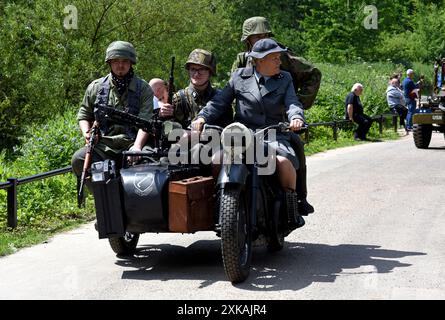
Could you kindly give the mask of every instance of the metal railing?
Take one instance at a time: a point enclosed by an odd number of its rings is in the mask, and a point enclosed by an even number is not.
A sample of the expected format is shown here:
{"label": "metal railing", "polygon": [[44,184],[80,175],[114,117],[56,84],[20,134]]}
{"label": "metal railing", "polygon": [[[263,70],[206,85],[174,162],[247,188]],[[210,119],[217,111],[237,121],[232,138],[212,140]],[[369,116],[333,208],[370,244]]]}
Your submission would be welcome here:
{"label": "metal railing", "polygon": [[[352,121],[348,120],[335,120],[331,122],[326,122],[312,123],[308,124],[308,128],[314,127],[325,126],[332,127],[333,133],[333,139],[337,142],[338,135],[338,131],[342,126],[349,125],[353,125]],[[392,125],[395,132],[397,132],[398,124],[398,114],[383,114],[372,117],[373,121],[378,123],[379,127],[379,133],[382,134],[383,132],[383,125],[387,118],[392,118]],[[310,142],[310,137],[309,130],[306,130],[305,135],[305,142],[308,143]]]}
{"label": "metal railing", "polygon": [[72,171],[72,166],[67,167],[53,170],[45,173],[37,174],[32,176],[19,179],[15,178],[7,178],[8,181],[0,183],[0,190],[7,189],[7,211],[8,215],[7,222],[8,227],[13,228],[17,228],[17,186],[21,185],[35,181],[41,180],[58,175],[67,173]]}
{"label": "metal railing", "polygon": [[[10,228],[17,228],[17,186],[32,182],[67,173],[72,171],[72,167],[68,165],[68,167],[57,169],[44,173],[34,175],[29,177],[21,178],[7,178],[8,182],[0,182],[0,190],[7,189],[7,214],[8,212],[7,225]],[[353,123],[349,120],[335,120],[337,121],[313,123],[308,124],[309,127],[330,126],[333,130],[333,139],[337,142],[339,127]],[[393,117],[393,122],[394,130],[397,131],[397,115],[393,114],[384,114],[377,116],[371,118],[378,121],[379,127],[379,133],[383,134],[383,124],[385,119],[389,117]],[[306,143],[309,143],[309,128],[305,133],[305,139]]]}

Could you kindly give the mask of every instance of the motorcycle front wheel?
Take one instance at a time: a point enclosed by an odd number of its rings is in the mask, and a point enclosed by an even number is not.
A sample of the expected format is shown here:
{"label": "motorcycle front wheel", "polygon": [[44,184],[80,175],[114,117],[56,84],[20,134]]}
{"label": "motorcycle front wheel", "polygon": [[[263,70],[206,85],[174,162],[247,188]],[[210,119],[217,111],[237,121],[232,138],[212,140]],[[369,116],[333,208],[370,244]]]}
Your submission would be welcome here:
{"label": "motorcycle front wheel", "polygon": [[252,251],[252,238],[249,213],[247,209],[245,192],[233,189],[224,189],[221,195],[220,202],[221,240],[221,246],[224,269],[229,280],[233,283],[239,283],[244,281],[249,276]]}

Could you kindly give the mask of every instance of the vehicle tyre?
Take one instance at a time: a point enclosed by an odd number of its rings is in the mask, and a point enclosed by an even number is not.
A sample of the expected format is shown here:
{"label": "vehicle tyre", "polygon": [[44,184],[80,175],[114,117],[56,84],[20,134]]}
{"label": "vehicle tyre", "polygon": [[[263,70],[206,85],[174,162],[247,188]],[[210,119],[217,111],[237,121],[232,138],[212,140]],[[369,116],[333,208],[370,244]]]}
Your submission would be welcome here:
{"label": "vehicle tyre", "polygon": [[135,253],[137,245],[139,239],[139,235],[138,233],[134,233],[126,232],[124,236],[123,237],[109,238],[109,243],[112,249],[116,254],[116,255],[120,255],[124,256],[127,255],[131,255]]}
{"label": "vehicle tyre", "polygon": [[413,127],[413,136],[415,145],[417,148],[424,149],[428,148],[429,145],[431,140],[432,132],[432,125],[430,124],[414,124]]}
{"label": "vehicle tyre", "polygon": [[221,195],[220,211],[221,223],[221,246],[224,269],[229,280],[233,283],[239,283],[244,281],[249,276],[252,251],[252,239],[249,213],[247,209],[245,193],[237,190],[225,189]]}
{"label": "vehicle tyre", "polygon": [[275,213],[270,222],[270,235],[268,243],[267,248],[269,252],[276,252],[282,250],[284,245],[284,239],[285,237],[282,225],[282,221],[280,221],[280,209],[281,203],[277,201],[274,206],[274,211]]}

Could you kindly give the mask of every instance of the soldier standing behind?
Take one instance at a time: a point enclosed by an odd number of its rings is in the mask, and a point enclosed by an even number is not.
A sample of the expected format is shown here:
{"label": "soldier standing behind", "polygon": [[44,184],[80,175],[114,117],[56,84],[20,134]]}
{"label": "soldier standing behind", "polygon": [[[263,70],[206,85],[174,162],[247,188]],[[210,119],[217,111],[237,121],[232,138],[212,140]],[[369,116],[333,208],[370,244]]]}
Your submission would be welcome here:
{"label": "soldier standing behind", "polygon": [[[281,55],[281,69],[290,73],[292,77],[295,92],[300,101],[305,109],[309,109],[313,104],[319,89],[321,78],[321,72],[315,67],[303,58],[294,56],[288,48],[287,51],[283,51]],[[239,53],[232,66],[232,72],[239,68],[252,67],[252,58],[248,55],[255,43],[259,40],[273,36],[269,23],[265,17],[252,17],[244,21],[241,40],[246,46],[246,52]],[[307,176],[306,159],[304,152],[304,145],[298,134],[293,134],[292,145],[296,152],[300,165],[297,171],[298,178],[296,190],[298,195],[298,202],[300,214],[305,215],[314,212],[314,207],[307,202],[307,185],[306,180]],[[280,44],[281,47],[285,47]]]}
{"label": "soldier standing behind", "polygon": [[[122,151],[127,150],[135,141],[146,140],[148,134],[142,130],[124,125],[110,123],[104,119],[97,119],[94,111],[95,105],[105,105],[143,118],[147,120],[151,118],[153,110],[153,92],[148,83],[134,74],[133,66],[137,61],[136,51],[131,43],[122,41],[114,41],[107,47],[105,61],[110,67],[110,73],[104,77],[93,81],[87,88],[77,117],[82,135],[88,143],[93,122],[98,121],[101,135],[92,153],[92,162],[101,161],[108,159],[114,160],[119,167]],[[86,146],[76,152],[72,158],[73,172],[79,177],[82,171],[86,153]]]}

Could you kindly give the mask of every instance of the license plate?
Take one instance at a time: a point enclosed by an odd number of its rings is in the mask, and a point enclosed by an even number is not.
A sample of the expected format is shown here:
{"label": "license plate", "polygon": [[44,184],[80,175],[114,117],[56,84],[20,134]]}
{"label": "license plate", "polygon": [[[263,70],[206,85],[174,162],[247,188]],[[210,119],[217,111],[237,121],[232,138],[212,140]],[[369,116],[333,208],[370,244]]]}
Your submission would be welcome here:
{"label": "license plate", "polygon": [[432,115],[432,120],[442,120],[442,115]]}

